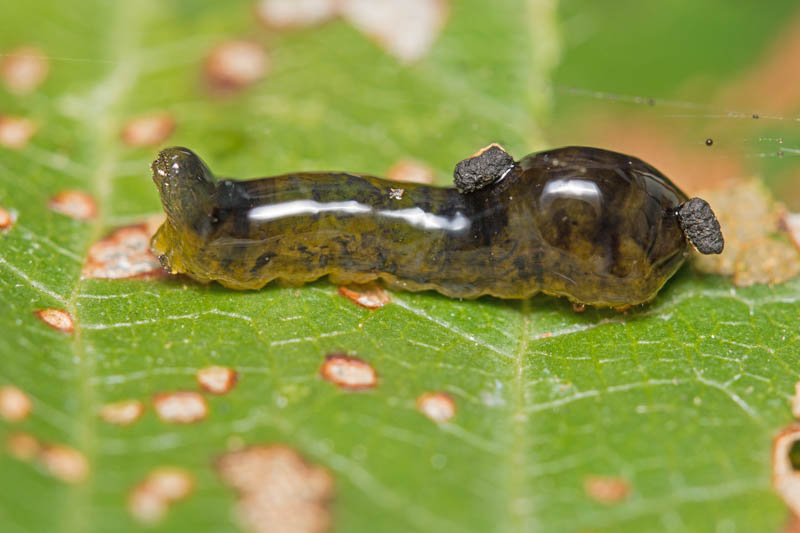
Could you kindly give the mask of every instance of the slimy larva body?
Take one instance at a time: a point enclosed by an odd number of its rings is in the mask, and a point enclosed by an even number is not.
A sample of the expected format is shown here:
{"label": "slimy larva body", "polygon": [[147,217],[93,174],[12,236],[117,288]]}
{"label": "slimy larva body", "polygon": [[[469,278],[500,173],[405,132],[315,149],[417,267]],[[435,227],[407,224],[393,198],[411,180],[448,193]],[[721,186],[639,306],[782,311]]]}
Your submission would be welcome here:
{"label": "slimy larva body", "polygon": [[532,154],[516,162],[496,146],[460,163],[456,170],[456,188],[439,188],[347,173],[295,173],[246,181],[216,179],[195,153],[183,148],[164,149],[153,164],[153,174],[168,218],[153,239],[153,249],[169,272],[186,274],[201,282],[216,281],[233,289],[257,289],[277,278],[297,285],[328,275],[335,284],[361,283],[380,278],[393,287],[412,291],[432,289],[451,297],[470,298],[487,295],[505,298],[527,298],[538,292],[566,297],[580,304],[621,307],[650,301],[689,255],[689,240],[703,253],[720,253],[723,244],[718,224],[706,202],[688,198],[657,170],[636,158],[595,148],[570,147]]}

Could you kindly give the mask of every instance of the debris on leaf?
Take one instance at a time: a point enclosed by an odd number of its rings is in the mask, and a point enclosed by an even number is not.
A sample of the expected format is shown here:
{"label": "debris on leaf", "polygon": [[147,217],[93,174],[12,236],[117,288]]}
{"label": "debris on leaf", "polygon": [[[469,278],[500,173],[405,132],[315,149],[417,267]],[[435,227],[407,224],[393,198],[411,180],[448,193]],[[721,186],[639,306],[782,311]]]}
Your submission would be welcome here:
{"label": "debris on leaf", "polygon": [[11,116],[0,116],[0,146],[16,150],[24,148],[37,129],[36,124],[31,120],[23,117]]}
{"label": "debris on leaf", "polygon": [[320,370],[321,376],[326,380],[337,385],[341,388],[349,390],[360,390],[374,388],[377,384],[377,374],[374,368],[366,362],[358,358],[349,356],[347,354],[338,352],[327,355],[325,360]]}
{"label": "debris on leaf", "polygon": [[339,286],[338,293],[360,306],[371,310],[378,309],[390,303],[391,299],[387,291],[376,283],[370,283],[361,285]]}
{"label": "debris on leaf", "polygon": [[417,407],[424,415],[435,422],[440,423],[445,422],[454,417],[456,413],[456,409],[454,401],[448,394],[441,392],[432,392],[420,395],[417,400]]}
{"label": "debris on leaf", "polygon": [[18,422],[27,418],[31,411],[32,407],[31,401],[27,394],[17,387],[12,385],[0,386],[0,417],[9,422]]}
{"label": "debris on leaf", "polygon": [[333,478],[326,469],[306,463],[294,449],[283,445],[256,446],[224,454],[217,462],[217,470],[223,481],[234,488],[240,494],[236,509],[236,517],[243,528],[253,533],[322,533],[330,529],[331,519],[329,506],[333,491]]}
{"label": "debris on leaf", "polygon": [[208,366],[197,371],[196,377],[199,384],[203,389],[212,394],[220,395],[229,392],[235,385],[238,379],[237,372],[231,368],[220,366]]}
{"label": "debris on leaf", "polygon": [[218,45],[210,52],[205,61],[205,76],[211,86],[217,90],[228,91],[243,89],[253,84],[263,78],[269,69],[269,59],[262,46],[255,42],[240,40],[232,40]]}
{"label": "debris on leaf", "polygon": [[786,216],[782,208],[774,203],[761,186],[754,182],[744,182],[719,190],[709,192],[704,196],[713,208],[721,225],[725,241],[725,249],[721,254],[696,257],[695,266],[703,272],[730,276],[736,286],[749,286],[757,283],[770,284],[782,283],[800,274],[800,253],[790,242],[786,224]]}
{"label": "debris on leaf", "polygon": [[186,498],[194,488],[194,480],[190,473],[182,469],[174,467],[159,467],[149,472],[145,479],[132,489],[128,498],[127,506],[130,513],[136,520],[144,524],[152,525],[162,520],[172,504]]}
{"label": "debris on leaf", "polygon": [[626,480],[618,477],[600,476],[589,476],[584,479],[584,490],[589,497],[598,502],[605,504],[611,504],[618,503],[624,500],[628,497],[630,490],[630,485]]}
{"label": "debris on leaf", "polygon": [[123,128],[121,135],[123,142],[129,146],[134,147],[145,147],[156,146],[162,143],[171,135],[175,128],[175,120],[171,114],[164,112],[155,112],[136,117],[128,121]]}
{"label": "debris on leaf", "polygon": [[116,425],[126,426],[134,422],[140,418],[144,412],[145,408],[144,403],[139,400],[124,400],[104,405],[101,409],[99,414],[102,419],[107,422]]}
{"label": "debris on leaf", "polygon": [[156,412],[159,418],[165,422],[183,424],[187,424],[196,422],[205,419],[208,413],[208,408],[205,398],[199,393],[191,391],[178,391],[176,392],[156,394],[153,401]]}
{"label": "debris on leaf", "polygon": [[62,310],[50,308],[35,311],[35,315],[50,327],[66,333],[71,333],[74,328],[74,322],[70,314]]}
{"label": "debris on leaf", "polygon": [[124,227],[117,229],[100,241],[92,245],[87,254],[87,260],[81,272],[81,278],[118,279],[131,278],[135,277],[146,278],[158,277],[167,275],[160,262],[152,253],[150,249],[150,243],[154,230],[151,224],[143,223]]}
{"label": "debris on leaf", "polygon": [[96,204],[93,198],[85,192],[72,190],[67,190],[59,193],[50,199],[49,207],[54,211],[77,220],[88,220],[94,217],[97,212]]}
{"label": "debris on leaf", "polygon": [[21,95],[28,94],[35,90],[46,78],[49,72],[49,61],[46,55],[41,49],[31,46],[21,46],[7,52],[0,57],[0,78],[9,91]]}

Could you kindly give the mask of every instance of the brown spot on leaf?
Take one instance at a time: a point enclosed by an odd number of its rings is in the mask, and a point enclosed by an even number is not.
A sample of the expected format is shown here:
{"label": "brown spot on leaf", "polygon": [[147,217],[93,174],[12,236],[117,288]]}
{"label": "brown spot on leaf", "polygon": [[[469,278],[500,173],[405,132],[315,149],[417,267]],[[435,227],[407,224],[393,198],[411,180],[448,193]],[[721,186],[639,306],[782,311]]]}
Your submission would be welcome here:
{"label": "brown spot on leaf", "polygon": [[349,356],[343,353],[332,353],[327,356],[320,370],[321,376],[326,380],[344,389],[351,390],[360,390],[374,388],[377,384],[378,377],[376,372],[373,367],[366,362],[358,358]]}
{"label": "brown spot on leaf", "polygon": [[9,435],[7,439],[7,449],[12,456],[18,460],[28,462],[37,459],[42,450],[41,446],[36,438],[30,434],[22,432],[14,432]]}
{"label": "brown spot on leaf", "polygon": [[210,366],[198,370],[196,377],[199,385],[205,390],[210,393],[219,395],[229,392],[235,385],[238,379],[238,375],[236,371],[230,368],[221,366]]}
{"label": "brown spot on leaf", "polygon": [[92,218],[96,215],[97,211],[95,200],[88,194],[81,191],[71,190],[67,190],[58,193],[50,199],[49,206],[52,210],[69,217],[78,220],[87,220]]}
{"label": "brown spot on leaf", "polygon": [[[758,283],[775,284],[784,282],[800,274],[800,254],[788,240],[782,222],[782,209],[775,205],[762,186],[754,182],[744,182],[719,190],[709,192],[704,197],[712,207],[721,225],[725,241],[725,248],[722,254],[697,257],[695,265],[702,271],[730,276],[736,286],[747,286]],[[778,235],[783,233],[783,239]]]}
{"label": "brown spot on leaf", "polygon": [[208,413],[208,407],[204,397],[199,393],[191,391],[179,391],[175,392],[156,394],[154,397],[154,406],[157,414],[164,422],[184,424],[193,423],[205,419]]}
{"label": "brown spot on leaf", "polygon": [[429,184],[433,183],[434,175],[433,169],[429,166],[416,160],[404,159],[399,161],[388,170],[387,175],[388,179],[396,181]]}
{"label": "brown spot on leaf", "polygon": [[340,286],[337,291],[343,296],[362,307],[373,310],[383,307],[391,301],[389,294],[381,287],[375,283],[368,283],[368,284],[344,286]]}
{"label": "brown spot on leaf", "polygon": [[280,29],[304,28],[322,23],[337,15],[337,0],[262,0],[256,4],[256,15],[263,23],[269,27]]}
{"label": "brown spot on leaf", "polygon": [[0,77],[9,91],[18,94],[27,94],[35,90],[47,77],[49,70],[49,60],[41,49],[31,46],[22,46],[9,51],[0,60]]}
{"label": "brown spot on leaf", "polygon": [[331,521],[329,506],[333,490],[333,478],[326,469],[308,464],[291,448],[281,445],[257,446],[224,454],[217,462],[217,469],[221,478],[240,493],[235,515],[243,528],[254,533],[321,533],[329,529]]}
{"label": "brown spot on leaf", "polygon": [[70,314],[62,310],[50,308],[35,311],[35,315],[49,326],[60,331],[71,333],[74,328],[74,322]]}
{"label": "brown spot on leaf", "polygon": [[32,406],[30,399],[22,390],[15,386],[11,385],[0,386],[0,417],[10,422],[17,422],[26,419],[31,412]]}
{"label": "brown spot on leaf", "polygon": [[17,213],[14,209],[9,210],[1,206],[0,207],[0,230],[6,230],[10,228],[16,221],[17,217]]}
{"label": "brown spot on leaf", "polygon": [[211,50],[205,61],[205,76],[212,88],[226,91],[243,89],[260,80],[267,73],[269,66],[269,59],[262,46],[254,42],[242,40],[233,40],[218,45]]}
{"label": "brown spot on leaf", "polygon": [[772,481],[775,489],[794,514],[800,515],[800,474],[797,453],[800,442],[800,424],[794,423],[783,430],[774,440],[772,462],[773,472]]}
{"label": "brown spot on leaf", "polygon": [[145,407],[143,402],[139,400],[125,400],[117,402],[111,403],[105,405],[100,409],[99,416],[105,421],[112,424],[124,426],[128,425],[139,419],[144,412]]}
{"label": "brown spot on leaf", "polygon": [[163,276],[167,274],[156,257],[152,253],[150,249],[150,242],[154,230],[151,225],[143,223],[117,229],[89,249],[86,262],[81,273],[82,278],[119,279],[137,277],[149,278]]}
{"label": "brown spot on leaf", "polygon": [[0,116],[0,146],[12,149],[20,149],[24,148],[37,129],[36,124],[31,120],[23,117],[11,116]]}
{"label": "brown spot on leaf", "polygon": [[72,484],[79,483],[88,478],[89,472],[89,464],[84,454],[70,447],[64,445],[57,444],[44,446],[39,458],[42,465],[47,472],[58,479],[66,483]]}
{"label": "brown spot on leaf", "polygon": [[159,522],[165,515],[172,504],[187,497],[194,488],[194,480],[190,473],[182,469],[171,467],[160,467],[149,472],[145,479],[131,490],[127,504],[128,510],[135,519],[144,524],[154,524]]}
{"label": "brown spot on leaf", "polygon": [[340,0],[340,14],[355,27],[376,41],[380,46],[403,62],[408,63],[419,60],[428,53],[445,22],[449,7],[445,0],[405,0],[401,2],[389,0]]}
{"label": "brown spot on leaf", "polygon": [[584,480],[584,490],[589,497],[598,502],[605,504],[611,504],[618,503],[624,500],[628,497],[630,490],[630,485],[625,479],[617,477],[601,476],[587,476]]}
{"label": "brown spot on leaf", "polygon": [[157,112],[143,115],[133,118],[126,123],[121,133],[121,137],[124,143],[132,147],[145,147],[156,146],[162,143],[171,135],[175,128],[175,120],[171,114],[164,112]]}
{"label": "brown spot on leaf", "polygon": [[441,392],[433,392],[431,393],[425,393],[419,396],[417,400],[417,407],[423,414],[435,422],[440,423],[448,421],[456,415],[456,407],[454,401],[448,394]]}

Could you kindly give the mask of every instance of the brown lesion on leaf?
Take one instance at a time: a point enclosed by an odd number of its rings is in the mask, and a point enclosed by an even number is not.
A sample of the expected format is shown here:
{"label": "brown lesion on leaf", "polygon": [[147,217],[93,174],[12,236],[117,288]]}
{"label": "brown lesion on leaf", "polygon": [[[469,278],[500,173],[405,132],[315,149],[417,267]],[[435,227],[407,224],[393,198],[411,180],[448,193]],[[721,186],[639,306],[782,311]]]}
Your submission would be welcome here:
{"label": "brown lesion on leaf", "polygon": [[164,142],[175,130],[176,124],[174,117],[170,113],[164,112],[152,112],[135,117],[129,120],[124,126],[120,134],[122,139],[125,144],[131,147],[147,147],[156,146]]}
{"label": "brown lesion on leaf", "polygon": [[72,333],[74,329],[74,321],[71,315],[67,312],[63,310],[51,308],[46,308],[35,311],[34,314],[46,324],[52,328],[67,333]]}
{"label": "brown lesion on leaf", "polygon": [[266,446],[256,446],[226,453],[217,460],[216,468],[223,481],[235,489],[239,495],[236,510],[236,519],[244,529],[253,533],[322,533],[329,530],[331,525],[330,505],[333,495],[334,481],[327,469],[307,463],[293,448],[278,444]]}
{"label": "brown lesion on leaf", "polygon": [[255,7],[255,12],[258,19],[268,27],[278,29],[296,29],[310,27],[330,20],[337,15],[338,0],[260,0]]}
{"label": "brown lesion on leaf", "polygon": [[365,284],[353,284],[346,286],[339,286],[338,293],[356,304],[367,309],[373,310],[381,308],[391,302],[391,298],[386,290],[377,283],[372,282]]}
{"label": "brown lesion on leaf", "polygon": [[721,255],[707,255],[695,257],[695,267],[704,272],[729,276],[736,286],[747,286],[755,284],[777,284],[782,283],[800,274],[800,252],[792,243],[787,229],[785,209],[771,199],[763,186],[753,181],[737,183],[724,189],[710,191],[703,196],[712,206],[721,225],[725,240],[725,248]]}
{"label": "brown lesion on leaf", "polygon": [[0,115],[0,146],[14,150],[19,150],[25,147],[31,138],[37,132],[37,124],[32,120],[24,117],[5,115]]}
{"label": "brown lesion on leaf", "polygon": [[66,190],[58,193],[50,199],[49,204],[50,209],[56,212],[77,220],[89,220],[95,217],[97,213],[97,206],[93,197],[83,191],[71,190]]}
{"label": "brown lesion on leaf", "polygon": [[18,214],[16,210],[12,209],[8,209],[0,205],[0,232],[5,231],[9,229],[13,226],[17,219]]}
{"label": "brown lesion on leaf", "polygon": [[145,410],[145,405],[141,400],[131,399],[106,404],[100,409],[99,414],[100,418],[106,422],[116,425],[125,426],[130,425],[141,417]]}
{"label": "brown lesion on leaf", "polygon": [[130,514],[139,522],[148,525],[156,524],[162,520],[171,506],[175,503],[188,497],[195,485],[193,476],[185,470],[175,467],[166,466],[157,468],[149,472],[143,481],[139,483],[130,491],[127,502],[127,507]]}
{"label": "brown lesion on leaf", "polygon": [[161,216],[156,220],[124,227],[115,230],[90,248],[87,255],[87,259],[81,273],[81,278],[117,279],[136,278],[153,278],[167,275],[156,256],[151,252],[150,243],[153,234],[162,220]]}
{"label": "brown lesion on leaf", "polygon": [[208,414],[208,406],[205,399],[200,393],[192,391],[175,391],[177,392],[161,393],[154,395],[153,404],[157,415],[163,422],[182,424],[188,424],[198,422],[206,418]]}
{"label": "brown lesion on leaf", "polygon": [[9,422],[18,422],[27,418],[32,410],[32,403],[28,395],[19,388],[13,385],[0,386],[0,417]]}
{"label": "brown lesion on leaf", "polygon": [[31,93],[43,83],[47,77],[50,69],[50,63],[44,51],[35,46],[25,45],[6,51],[0,58],[0,78],[10,92],[22,95]]}
{"label": "brown lesion on leaf", "polygon": [[343,389],[350,390],[364,390],[373,388],[377,386],[378,376],[374,368],[368,363],[359,358],[351,356],[341,352],[336,352],[328,354],[320,369],[320,374],[322,378],[334,384]]}
{"label": "brown lesion on leaf", "polygon": [[253,85],[266,75],[270,66],[269,56],[259,43],[246,40],[231,40],[219,44],[212,49],[206,57],[204,65],[204,76],[210,87],[216,91],[227,92],[241,90]]}
{"label": "brown lesion on leaf", "polygon": [[447,422],[455,416],[456,412],[456,408],[455,403],[451,396],[443,392],[428,392],[419,396],[416,403],[419,410],[430,419],[437,423]]}
{"label": "brown lesion on leaf", "polygon": [[88,479],[90,472],[90,466],[85,454],[69,446],[62,444],[41,442],[32,434],[21,432],[15,432],[7,436],[6,448],[13,457],[21,461],[35,464],[51,476],[65,483],[72,484],[78,484]]}
{"label": "brown lesion on leaf", "polygon": [[387,171],[386,176],[389,180],[404,182],[426,184],[431,184],[434,180],[434,170],[428,165],[415,159],[402,159],[398,161]]}
{"label": "brown lesion on leaf", "polygon": [[220,395],[227,393],[235,386],[238,380],[238,373],[234,370],[230,368],[222,366],[210,366],[202,368],[197,371],[196,378],[200,387],[211,394]]}
{"label": "brown lesion on leaf", "polygon": [[592,499],[603,504],[614,504],[619,503],[627,499],[631,489],[628,481],[621,477],[589,475],[584,480],[584,492]]}

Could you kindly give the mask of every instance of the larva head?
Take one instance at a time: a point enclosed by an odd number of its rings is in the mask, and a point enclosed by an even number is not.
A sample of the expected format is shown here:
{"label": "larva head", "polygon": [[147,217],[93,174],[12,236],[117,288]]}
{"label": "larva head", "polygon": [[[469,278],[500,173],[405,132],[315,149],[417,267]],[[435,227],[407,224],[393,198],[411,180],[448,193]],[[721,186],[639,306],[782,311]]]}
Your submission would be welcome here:
{"label": "larva head", "polygon": [[171,224],[177,228],[191,227],[195,229],[201,226],[210,213],[215,185],[214,176],[202,160],[191,150],[181,147],[172,147],[161,151],[151,166],[154,182],[158,187],[162,203]]}

